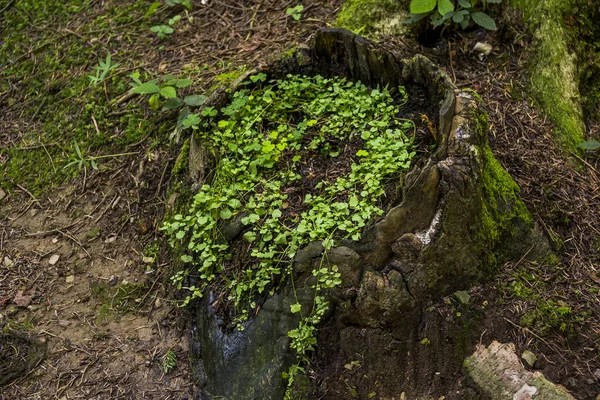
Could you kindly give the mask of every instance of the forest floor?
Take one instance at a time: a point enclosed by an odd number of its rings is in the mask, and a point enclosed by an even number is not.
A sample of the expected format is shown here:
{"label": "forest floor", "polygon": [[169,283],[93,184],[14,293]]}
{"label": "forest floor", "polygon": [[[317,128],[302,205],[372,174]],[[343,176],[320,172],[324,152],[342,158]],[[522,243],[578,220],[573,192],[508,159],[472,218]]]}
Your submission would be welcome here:
{"label": "forest floor", "polygon": [[[168,247],[159,229],[164,215],[170,176],[179,148],[168,138],[176,122],[176,111],[154,112],[144,96],[127,96],[132,71],[138,70],[146,78],[169,74],[195,81],[184,93],[202,94],[230,82],[243,71],[268,62],[295,45],[304,44],[315,29],[334,25],[340,2],[305,1],[299,22],[286,13],[297,1],[194,1],[191,11],[181,6],[162,6],[149,14],[149,2],[126,0],[56,2],[0,0],[0,262],[0,326],[37,338],[47,344],[47,357],[25,375],[0,390],[0,399],[110,399],[115,398],[174,399],[193,398],[195,387],[188,368],[188,330],[186,311],[177,307],[176,296],[168,278],[172,271]],[[523,198],[540,228],[546,233],[559,258],[546,266],[519,261],[504,265],[495,280],[471,290],[474,304],[485,305],[485,324],[481,341],[513,341],[519,350],[529,349],[538,356],[538,367],[551,381],[564,385],[579,399],[591,399],[600,393],[600,225],[600,168],[598,156],[565,154],[552,143],[552,126],[525,95],[526,77],[523,73],[529,38],[515,26],[496,35],[481,31],[451,35],[427,49],[410,38],[376,37],[401,58],[423,53],[443,67],[459,88],[472,88],[480,94],[489,116],[491,149],[521,187]],[[118,67],[96,86],[88,77],[108,52]],[[165,24],[176,15],[183,17],[163,40],[149,29]],[[492,43],[493,53],[481,59],[472,49],[476,41]]]}

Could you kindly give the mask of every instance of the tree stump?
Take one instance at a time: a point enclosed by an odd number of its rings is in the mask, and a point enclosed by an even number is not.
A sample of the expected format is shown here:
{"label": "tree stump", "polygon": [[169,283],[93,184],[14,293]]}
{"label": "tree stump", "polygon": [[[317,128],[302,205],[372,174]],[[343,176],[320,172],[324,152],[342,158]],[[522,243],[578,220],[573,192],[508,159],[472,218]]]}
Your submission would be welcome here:
{"label": "tree stump", "polygon": [[[457,90],[446,75],[425,57],[417,56],[409,60],[400,60],[361,37],[342,29],[324,29],[315,33],[308,48],[298,48],[291,56],[274,62],[264,70],[269,79],[280,79],[288,74],[342,76],[370,87],[406,87],[417,114],[426,114],[433,123],[427,140],[436,147],[431,156],[414,160],[412,169],[397,186],[400,195],[384,216],[364,232],[360,241],[344,240],[341,245],[328,251],[327,258],[342,273],[342,284],[329,293],[332,308],[320,334],[315,366],[319,379],[318,383],[295,388],[297,398],[311,398],[311,393],[319,393],[319,398],[364,398],[407,395],[411,398],[427,398],[426,394],[443,394],[447,387],[440,379],[456,380],[466,353],[458,344],[471,340],[462,327],[450,324],[443,318],[425,316],[422,307],[425,302],[489,279],[503,261],[527,256],[536,260],[549,251],[545,239],[533,229],[532,219],[519,196],[519,188],[493,156],[487,141],[487,117],[478,107],[477,95],[472,92]],[[294,361],[295,355],[289,348],[288,331],[298,326],[298,316],[290,313],[290,306],[295,300],[289,285],[274,296],[266,300],[259,314],[248,322],[244,331],[224,332],[220,318],[210,306],[214,299],[209,293],[197,306],[194,315],[192,363],[202,390],[201,399],[281,399],[286,391],[282,374]],[[322,260],[323,246],[314,242],[298,253],[294,264],[296,289],[302,302],[310,303],[310,270]],[[223,89],[214,93],[205,105],[220,108],[229,103],[228,93]],[[191,143],[189,160],[205,159],[201,143]],[[192,180],[196,186],[206,181],[205,167],[194,165],[191,174],[204,180]],[[448,340],[455,341],[452,348],[444,347]]]}

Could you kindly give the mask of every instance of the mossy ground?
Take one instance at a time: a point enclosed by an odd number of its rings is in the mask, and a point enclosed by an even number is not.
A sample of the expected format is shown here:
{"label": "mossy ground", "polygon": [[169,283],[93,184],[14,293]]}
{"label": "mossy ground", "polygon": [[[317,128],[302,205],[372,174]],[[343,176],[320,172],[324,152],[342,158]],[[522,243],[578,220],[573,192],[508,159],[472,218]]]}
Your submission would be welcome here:
{"label": "mossy ground", "polygon": [[[116,113],[109,102],[129,90],[126,68],[133,69],[143,63],[143,58],[136,50],[136,45],[152,39],[145,33],[150,22],[141,18],[148,7],[144,1],[110,3],[99,9],[87,1],[49,2],[31,0],[17,3],[4,14],[4,35],[0,49],[0,92],[5,94],[8,114],[17,115],[20,123],[4,127],[5,133],[12,139],[14,147],[0,149],[0,157],[5,160],[5,166],[0,172],[0,181],[9,190],[17,184],[24,186],[36,195],[80,173],[76,167],[64,168],[67,163],[77,157],[72,143],[76,140],[85,156],[123,152],[129,145],[157,130],[139,105],[133,103],[127,106],[126,112]],[[113,53],[113,63],[121,63],[121,68],[97,86],[92,85],[87,75],[93,75],[99,58],[104,59],[108,52]],[[136,25],[106,47],[97,38],[137,21]],[[85,26],[77,26],[73,23],[82,19],[89,21]]]}
{"label": "mossy ground", "polygon": [[403,2],[394,0],[345,0],[337,18],[337,26],[347,29],[358,34],[367,35],[377,32],[387,34],[397,34],[405,31],[404,26],[402,22],[406,15],[401,11],[407,8]]}
{"label": "mossy ground", "polygon": [[522,10],[534,36],[530,58],[528,62],[530,92],[555,124],[556,128],[554,133],[557,140],[564,149],[575,152],[579,151],[578,146],[586,137],[585,115],[595,111],[594,99],[598,97],[598,86],[595,76],[600,69],[600,60],[597,41],[598,32],[595,26],[593,14],[597,7],[594,1],[556,0],[513,0],[512,4]]}

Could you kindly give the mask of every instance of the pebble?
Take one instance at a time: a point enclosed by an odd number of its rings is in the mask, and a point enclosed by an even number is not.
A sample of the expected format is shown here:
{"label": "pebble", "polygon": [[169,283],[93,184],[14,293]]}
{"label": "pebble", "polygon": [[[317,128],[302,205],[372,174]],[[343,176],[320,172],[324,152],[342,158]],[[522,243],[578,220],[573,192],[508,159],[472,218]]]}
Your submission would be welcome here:
{"label": "pebble", "polygon": [[600,380],[600,369],[596,369],[594,373],[594,377],[598,380]]}
{"label": "pebble", "polygon": [[7,267],[11,267],[14,263],[12,259],[10,257],[6,256],[5,255],[3,262],[4,266]]}
{"label": "pebble", "polygon": [[116,241],[117,237],[116,235],[112,236],[109,236],[109,237],[105,239],[105,243],[112,243]]}
{"label": "pebble", "polygon": [[65,278],[65,282],[68,284],[70,284],[74,283],[75,279],[75,276],[74,275],[70,275]]}
{"label": "pebble", "polygon": [[18,291],[13,300],[16,305],[20,307],[27,307],[31,303],[32,299],[34,296],[35,292],[31,293],[33,294],[26,295],[24,291],[20,290],[21,291]]}
{"label": "pebble", "polygon": [[53,244],[56,244],[58,242],[58,238],[53,238],[52,241]]}
{"label": "pebble", "polygon": [[48,261],[49,265],[54,265],[59,261],[60,257],[61,256],[57,254],[53,254]]}
{"label": "pebble", "polygon": [[143,257],[142,260],[143,263],[145,263],[149,264],[154,262],[154,258],[152,257]]}
{"label": "pebble", "polygon": [[123,285],[128,285],[130,282],[129,281],[124,279],[121,283]]}
{"label": "pebble", "polygon": [[4,190],[0,189],[0,200],[3,200],[6,196],[6,194]]}
{"label": "pebble", "polygon": [[526,365],[532,369],[535,365],[537,361],[537,357],[530,351],[529,350],[525,350],[522,354],[521,358],[525,361]]}
{"label": "pebble", "polygon": [[118,277],[114,275],[112,275],[108,281],[108,283],[110,286],[114,286],[116,285],[118,281]]}
{"label": "pebble", "polygon": [[59,320],[58,323],[61,327],[68,327],[71,323],[67,320]]}
{"label": "pebble", "polygon": [[39,213],[39,209],[32,208],[29,212],[30,217],[34,217]]}
{"label": "pebble", "polygon": [[28,307],[26,308],[30,311],[34,312],[39,310],[40,308],[40,306],[38,305],[31,305],[27,306]]}
{"label": "pebble", "polygon": [[156,308],[160,308],[162,302],[161,302],[160,298],[157,297],[155,300],[154,304]]}

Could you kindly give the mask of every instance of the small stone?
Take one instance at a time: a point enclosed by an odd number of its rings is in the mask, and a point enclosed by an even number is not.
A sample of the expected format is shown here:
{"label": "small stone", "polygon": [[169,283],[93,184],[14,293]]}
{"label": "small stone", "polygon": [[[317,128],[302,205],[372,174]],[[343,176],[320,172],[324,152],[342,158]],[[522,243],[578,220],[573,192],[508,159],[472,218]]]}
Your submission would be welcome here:
{"label": "small stone", "polygon": [[154,262],[154,258],[152,257],[148,257],[144,256],[142,259],[142,262],[145,263],[149,264]]}
{"label": "small stone", "polygon": [[70,321],[66,320],[59,320],[58,323],[61,327],[67,327],[71,324]]}
{"label": "small stone", "polygon": [[27,295],[25,295],[24,291],[20,290],[22,291],[18,291],[13,301],[17,306],[22,307],[26,307],[30,304],[32,299],[35,294],[35,291],[31,294]]}
{"label": "small stone", "polygon": [[10,257],[6,256],[5,255],[3,262],[4,266],[8,268],[9,267],[11,267],[14,263],[12,259]]}
{"label": "small stone", "polygon": [[34,217],[39,213],[39,209],[34,209],[36,208],[32,209],[29,212],[30,217]]}
{"label": "small stone", "polygon": [[49,265],[54,265],[59,261],[60,257],[61,256],[57,254],[53,254],[48,261]]}
{"label": "small stone", "polygon": [[117,237],[116,235],[112,235],[114,236],[109,236],[109,237],[105,239],[105,243],[112,243],[116,241]]}
{"label": "small stone", "polygon": [[108,283],[110,286],[114,286],[116,285],[118,281],[118,277],[114,275],[112,275],[108,281]]}
{"label": "small stone", "polygon": [[131,283],[129,281],[124,279],[121,283],[121,285],[127,285]]}
{"label": "small stone", "polygon": [[65,278],[65,282],[68,284],[70,284],[74,283],[75,279],[75,276],[74,275],[70,275]]}
{"label": "small stone", "polygon": [[537,357],[530,351],[529,350],[525,350],[522,354],[521,358],[525,362],[528,367],[533,368],[535,365],[537,361]]}
{"label": "small stone", "polygon": [[34,312],[39,310],[40,308],[40,306],[38,305],[31,305],[27,306],[28,307],[26,308],[30,311]]}
{"label": "small stone", "polygon": [[473,51],[479,52],[481,56],[485,56],[489,55],[492,51],[493,48],[492,45],[486,42],[477,42],[473,48]]}
{"label": "small stone", "polygon": [[58,242],[58,238],[53,238],[52,241],[53,244],[56,244]]}
{"label": "small stone", "polygon": [[148,368],[150,368],[152,366],[152,362],[150,360],[146,360],[145,362],[145,366]]}
{"label": "small stone", "polygon": [[160,298],[157,297],[155,300],[154,304],[156,308],[160,308],[162,302],[161,302]]}
{"label": "small stone", "polygon": [[0,188],[0,200],[3,200],[6,196],[6,195],[5,191]]}
{"label": "small stone", "polygon": [[594,377],[598,380],[600,380],[600,369],[596,369],[594,373]]}

